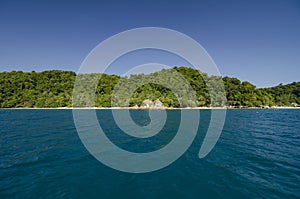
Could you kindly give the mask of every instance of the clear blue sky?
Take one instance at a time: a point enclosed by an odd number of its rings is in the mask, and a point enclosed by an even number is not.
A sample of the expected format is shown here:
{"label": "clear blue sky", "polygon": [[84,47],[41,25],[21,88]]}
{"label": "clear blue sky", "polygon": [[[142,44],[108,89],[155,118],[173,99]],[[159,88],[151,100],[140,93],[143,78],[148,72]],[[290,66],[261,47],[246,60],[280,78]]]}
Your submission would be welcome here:
{"label": "clear blue sky", "polygon": [[[259,87],[266,87],[300,80],[300,0],[253,0],[249,1],[239,0],[233,1],[229,0],[219,1],[212,0],[202,1],[142,1],[64,1],[48,0],[29,1],[0,0],[0,71],[22,70],[27,71],[40,71],[52,69],[57,69],[77,71],[81,63],[86,56],[98,43],[115,34],[132,28],[152,26],[170,28],[184,33],[198,41],[208,52],[216,62],[223,76],[237,77],[251,82]],[[167,62],[171,65],[181,65],[178,60],[170,58]],[[110,73],[121,73],[116,66]],[[131,61],[118,62],[121,66]]]}

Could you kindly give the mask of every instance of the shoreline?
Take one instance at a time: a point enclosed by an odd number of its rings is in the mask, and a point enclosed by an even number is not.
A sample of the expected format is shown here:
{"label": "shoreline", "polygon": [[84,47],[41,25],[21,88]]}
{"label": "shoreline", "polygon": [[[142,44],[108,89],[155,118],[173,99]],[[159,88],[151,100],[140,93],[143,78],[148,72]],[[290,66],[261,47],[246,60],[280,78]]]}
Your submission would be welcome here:
{"label": "shoreline", "polygon": [[194,107],[176,108],[172,108],[168,107],[162,108],[146,108],[126,107],[100,107],[102,108],[96,107],[62,107],[50,108],[46,107],[42,108],[28,108],[24,107],[16,108],[0,108],[0,110],[39,110],[37,109],[46,110],[68,110],[79,109],[83,110],[86,109],[105,110],[216,110],[220,109],[225,110],[223,109],[230,110],[266,110],[289,109],[300,109],[300,107],[289,107],[286,106],[282,107],[272,107],[268,108],[256,107],[243,107],[239,108],[229,107]]}

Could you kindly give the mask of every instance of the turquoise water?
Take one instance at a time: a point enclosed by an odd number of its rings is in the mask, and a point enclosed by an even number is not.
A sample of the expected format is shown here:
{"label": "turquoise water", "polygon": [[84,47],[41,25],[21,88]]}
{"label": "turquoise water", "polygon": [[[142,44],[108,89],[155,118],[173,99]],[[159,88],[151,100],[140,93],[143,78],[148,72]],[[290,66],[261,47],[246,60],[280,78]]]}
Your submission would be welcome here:
{"label": "turquoise water", "polygon": [[[201,111],[200,127],[196,138],[191,146],[182,157],[167,167],[154,172],[142,174],[133,174],[117,171],[103,165],[90,155],[81,142],[75,128],[71,110],[0,110],[0,198],[144,198],[286,198],[300,198],[300,110],[228,110],[225,126],[220,138],[212,152],[203,159],[198,159],[198,153],[209,122],[210,110]],[[134,139],[122,133],[113,121],[110,110],[97,110],[98,118],[109,138],[117,145],[122,148],[137,152],[146,152],[158,149],[170,142],[176,133],[180,119],[180,111],[167,111],[168,120],[162,132],[152,138],[144,139]],[[150,122],[146,111],[132,111],[131,115],[139,125],[145,125]]]}

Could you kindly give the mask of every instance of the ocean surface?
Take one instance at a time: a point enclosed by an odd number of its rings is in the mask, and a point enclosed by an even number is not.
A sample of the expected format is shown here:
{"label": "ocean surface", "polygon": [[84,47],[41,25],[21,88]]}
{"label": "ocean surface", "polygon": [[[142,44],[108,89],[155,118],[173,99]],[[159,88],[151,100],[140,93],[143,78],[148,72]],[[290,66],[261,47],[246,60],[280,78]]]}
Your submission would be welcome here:
{"label": "ocean surface", "polygon": [[[196,138],[190,147],[179,159],[163,169],[149,173],[139,174],[126,173],[112,169],[99,162],[89,153],[80,140],[74,124],[72,110],[0,110],[0,198],[107,198],[111,199],[122,198],[231,198],[300,198],[300,110],[228,110],[225,125],[219,140],[209,155],[202,159],[198,158],[199,150],[208,127],[208,123],[210,119],[210,110],[200,110],[200,125]],[[180,122],[180,110],[167,110],[167,123],[159,134],[150,138],[137,139],[126,135],[115,124],[110,110],[97,110],[97,116],[108,138],[116,145],[127,150],[137,152],[147,152],[156,150],[166,145],[174,138]],[[137,124],[142,126],[149,123],[148,111],[131,111],[131,115]]]}

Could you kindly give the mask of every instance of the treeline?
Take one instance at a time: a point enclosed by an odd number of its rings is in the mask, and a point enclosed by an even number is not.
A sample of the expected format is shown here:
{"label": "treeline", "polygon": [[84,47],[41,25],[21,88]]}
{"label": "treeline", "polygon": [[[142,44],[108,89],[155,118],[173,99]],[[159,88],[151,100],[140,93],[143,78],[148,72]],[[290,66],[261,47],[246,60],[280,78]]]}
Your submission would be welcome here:
{"label": "treeline", "polygon": [[[122,77],[115,75],[102,74],[99,81],[100,74],[84,74],[77,77],[88,81],[77,86],[78,89],[84,91],[88,89],[94,89],[95,93],[95,98],[89,99],[84,95],[77,95],[74,102],[78,106],[93,106],[100,107],[123,106],[140,106],[145,99],[155,100],[158,99],[167,107],[220,106],[245,107],[280,106],[296,106],[300,104],[300,82],[268,88],[258,89],[252,84],[246,81],[242,82],[237,78],[209,76],[191,68],[185,67],[175,67],[172,69],[163,70],[150,74],[139,74],[128,77]],[[19,71],[5,72],[0,73],[0,108],[27,107],[47,107],[51,108],[58,107],[72,107],[72,101],[73,89],[76,76],[74,72],[67,71],[51,70],[53,71],[35,72],[23,72]],[[93,78],[99,80],[98,84],[96,88],[89,88],[89,84],[88,80]],[[113,93],[116,93],[118,97],[114,97]],[[225,88],[225,93],[221,91]]]}

